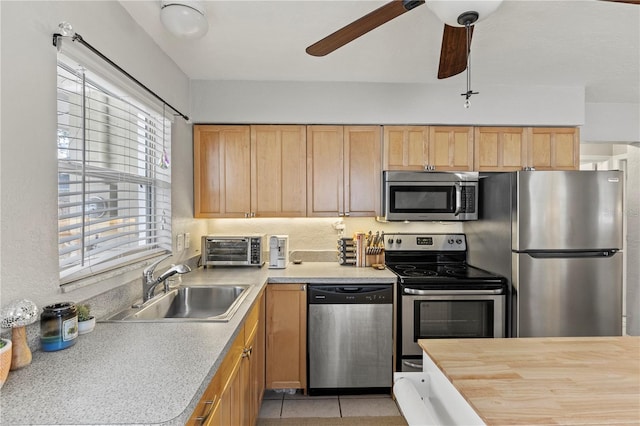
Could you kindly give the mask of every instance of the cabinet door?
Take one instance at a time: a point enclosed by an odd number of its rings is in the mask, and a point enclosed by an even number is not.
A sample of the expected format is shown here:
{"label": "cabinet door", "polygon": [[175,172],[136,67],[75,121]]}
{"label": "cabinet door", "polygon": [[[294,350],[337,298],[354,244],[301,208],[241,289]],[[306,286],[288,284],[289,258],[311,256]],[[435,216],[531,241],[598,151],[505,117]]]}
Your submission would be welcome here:
{"label": "cabinet door", "polygon": [[250,126],[231,126],[195,125],[194,133],[194,216],[198,218],[223,217],[245,217],[250,211]]}
{"label": "cabinet door", "polygon": [[251,345],[252,349],[250,361],[251,361],[250,368],[251,385],[252,393],[251,399],[252,407],[252,415],[251,424],[256,424],[265,389],[265,357],[266,353],[265,340],[265,293],[259,298],[259,315],[255,337]]}
{"label": "cabinet door", "polygon": [[344,216],[363,216],[368,217],[380,215],[381,173],[381,155],[382,151],[381,140],[381,126],[346,126],[344,130],[344,162],[345,167],[344,174],[345,188],[344,192],[345,202]]}
{"label": "cabinet door", "polygon": [[527,166],[527,145],[525,128],[517,127],[503,128],[505,127],[476,127],[474,133],[474,169],[480,171],[508,171],[521,170]]}
{"label": "cabinet door", "polygon": [[266,389],[306,389],[306,284],[271,284],[267,286],[266,303]]}
{"label": "cabinet door", "polygon": [[335,216],[344,214],[344,185],[343,126],[307,126],[307,216]]}
{"label": "cabinet door", "polygon": [[429,131],[429,166],[434,166],[436,171],[468,171],[473,170],[473,127],[466,127],[430,126]]}
{"label": "cabinet door", "polygon": [[266,126],[251,126],[251,208],[252,216],[261,217],[306,217],[306,137],[305,126],[282,126],[278,125]]}
{"label": "cabinet door", "polygon": [[423,171],[428,163],[429,126],[384,126],[383,147],[383,170],[412,170]]}
{"label": "cabinet door", "polygon": [[529,166],[539,170],[579,170],[579,130],[576,128],[530,128],[529,145]]}

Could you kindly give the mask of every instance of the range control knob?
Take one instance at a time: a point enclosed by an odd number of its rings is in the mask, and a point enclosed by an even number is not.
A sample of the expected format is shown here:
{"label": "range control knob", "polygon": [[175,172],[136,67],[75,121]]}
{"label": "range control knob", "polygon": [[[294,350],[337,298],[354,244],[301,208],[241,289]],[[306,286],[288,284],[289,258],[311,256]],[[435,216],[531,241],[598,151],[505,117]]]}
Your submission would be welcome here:
{"label": "range control knob", "polygon": [[396,239],[396,244],[401,244],[402,240],[399,238]]}
{"label": "range control knob", "polygon": [[394,242],[393,238],[389,238],[388,240],[388,244],[393,244],[393,240]]}
{"label": "range control knob", "polygon": [[456,240],[457,245],[458,244],[462,244],[462,238],[461,240],[460,238]]}
{"label": "range control knob", "polygon": [[454,240],[453,238],[449,238],[448,240],[448,244],[453,245],[454,241]]}

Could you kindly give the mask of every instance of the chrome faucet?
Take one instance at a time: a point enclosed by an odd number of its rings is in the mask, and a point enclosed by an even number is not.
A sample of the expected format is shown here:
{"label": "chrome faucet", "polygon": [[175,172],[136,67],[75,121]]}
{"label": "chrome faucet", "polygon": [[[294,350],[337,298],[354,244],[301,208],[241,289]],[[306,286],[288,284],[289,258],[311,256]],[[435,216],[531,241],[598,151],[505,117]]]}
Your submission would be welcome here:
{"label": "chrome faucet", "polygon": [[164,290],[166,294],[169,290],[169,286],[166,280],[170,277],[177,273],[180,274],[191,272],[191,268],[189,266],[182,264],[176,265],[172,267],[159,276],[157,279],[153,277],[153,273],[156,267],[163,261],[172,255],[168,255],[161,258],[145,268],[143,272],[142,284],[143,288],[143,303],[147,301],[153,297],[155,289],[160,283],[164,283]]}

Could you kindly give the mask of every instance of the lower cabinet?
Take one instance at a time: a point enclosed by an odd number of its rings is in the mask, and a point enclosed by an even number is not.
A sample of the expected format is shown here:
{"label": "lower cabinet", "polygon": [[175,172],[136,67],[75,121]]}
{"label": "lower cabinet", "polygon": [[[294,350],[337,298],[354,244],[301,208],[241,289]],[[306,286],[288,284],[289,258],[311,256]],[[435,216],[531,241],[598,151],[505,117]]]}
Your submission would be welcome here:
{"label": "lower cabinet", "polygon": [[306,284],[268,284],[266,292],[266,389],[302,389],[306,391],[306,310],[307,305],[306,294]]}
{"label": "lower cabinet", "polygon": [[242,329],[234,341],[229,351],[202,397],[187,424],[197,426],[226,426],[230,425],[247,426],[255,425],[263,396],[265,384],[265,340],[264,336],[265,324],[264,318],[265,308],[264,292],[258,299],[255,305],[249,314]]}

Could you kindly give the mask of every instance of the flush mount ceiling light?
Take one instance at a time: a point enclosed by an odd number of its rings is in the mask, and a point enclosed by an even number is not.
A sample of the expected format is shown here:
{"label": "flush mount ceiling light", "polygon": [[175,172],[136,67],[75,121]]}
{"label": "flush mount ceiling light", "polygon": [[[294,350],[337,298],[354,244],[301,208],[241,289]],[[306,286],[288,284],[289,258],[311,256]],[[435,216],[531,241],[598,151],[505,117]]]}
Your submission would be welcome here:
{"label": "flush mount ceiling light", "polygon": [[160,19],[165,28],[176,37],[184,39],[197,39],[202,37],[207,33],[209,25],[207,20],[203,3],[195,0],[182,0],[178,1],[168,0],[162,0],[161,4]]}

